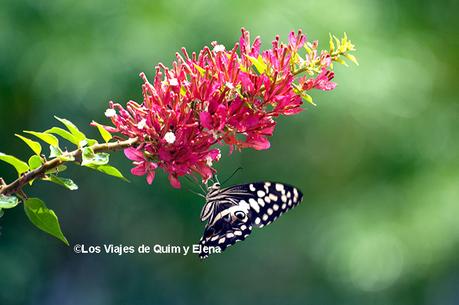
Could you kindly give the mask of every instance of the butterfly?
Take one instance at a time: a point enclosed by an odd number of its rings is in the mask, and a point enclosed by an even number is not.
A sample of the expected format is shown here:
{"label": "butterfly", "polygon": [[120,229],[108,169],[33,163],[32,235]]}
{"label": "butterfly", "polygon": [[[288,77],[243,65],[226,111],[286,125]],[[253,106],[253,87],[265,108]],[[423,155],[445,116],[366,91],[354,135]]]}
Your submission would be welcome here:
{"label": "butterfly", "polygon": [[218,181],[207,188],[206,202],[201,211],[201,221],[207,221],[203,235],[200,241],[201,249],[199,252],[199,256],[202,260],[212,253],[205,249],[220,247],[220,252],[239,241],[245,240],[251,233],[254,226],[261,228],[271,223],[284,213],[296,206],[303,200],[303,194],[299,189],[293,186],[286,184],[274,182],[259,182],[237,185],[226,188],[222,188]]}

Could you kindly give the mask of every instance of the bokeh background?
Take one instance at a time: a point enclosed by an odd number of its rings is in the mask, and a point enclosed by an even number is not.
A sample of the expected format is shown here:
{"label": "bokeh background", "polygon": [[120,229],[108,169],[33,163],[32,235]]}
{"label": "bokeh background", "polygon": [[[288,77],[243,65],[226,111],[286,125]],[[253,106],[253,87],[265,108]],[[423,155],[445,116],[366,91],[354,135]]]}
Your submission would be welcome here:
{"label": "bokeh background", "polygon": [[[457,86],[458,1],[370,1],[366,0],[318,1],[174,1],[62,1],[2,0],[0,6],[0,151],[27,158],[29,151],[13,134],[25,129],[44,130],[55,124],[53,115],[71,119],[89,134],[97,135],[88,124],[93,119],[103,122],[108,101],[141,100],[139,72],[144,71],[152,78],[154,65],[161,62],[169,65],[180,46],[196,52],[215,39],[229,47],[238,39],[241,25],[262,38],[266,47],[277,33],[285,39],[290,30],[302,28],[311,39],[318,39],[326,46],[329,32],[340,34],[346,31],[358,49],[359,67],[336,67],[338,89],[326,94],[317,91],[314,96],[319,107],[308,107],[300,115],[280,120],[269,151],[248,151],[224,157],[217,167],[221,177],[228,177],[238,165],[244,168],[229,184],[268,179],[289,182],[301,188],[305,195],[305,203],[269,227],[256,231],[244,242],[203,262],[193,255],[78,255],[55,239],[34,228],[26,218],[21,207],[6,211],[0,222],[0,305],[35,304],[127,304],[317,304],[446,305],[459,304],[459,140],[459,112]],[[64,232],[72,244],[100,245],[106,243],[129,245],[150,244],[191,244],[199,240],[203,227],[198,218],[203,200],[186,190],[195,186],[185,182],[182,190],[173,190],[164,175],[159,173],[153,185],[149,187],[143,178],[131,177],[131,184],[81,168],[71,168],[69,174],[80,186],[80,191],[72,192],[42,182],[30,189],[29,195],[41,197],[59,215]],[[130,165],[121,154],[115,154],[112,161],[128,175]],[[10,182],[16,175],[9,166],[0,163],[0,175]]]}

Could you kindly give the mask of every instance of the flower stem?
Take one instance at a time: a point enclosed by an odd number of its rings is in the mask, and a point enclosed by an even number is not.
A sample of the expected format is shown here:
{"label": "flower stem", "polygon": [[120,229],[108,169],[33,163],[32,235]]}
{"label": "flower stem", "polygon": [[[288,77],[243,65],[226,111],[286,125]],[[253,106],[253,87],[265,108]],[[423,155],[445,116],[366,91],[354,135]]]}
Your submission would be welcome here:
{"label": "flower stem", "polygon": [[[22,189],[24,185],[35,179],[44,177],[48,171],[56,168],[64,163],[68,162],[70,161],[65,161],[59,158],[55,158],[45,162],[39,167],[31,171],[27,172],[20,177],[9,184],[0,185],[0,195],[5,195],[22,194]],[[100,152],[117,151],[126,148],[130,147],[138,141],[137,137],[121,141],[111,143],[95,144],[89,147],[95,152]],[[63,154],[62,157],[69,157],[69,159],[73,159],[77,160],[81,158],[82,148],[75,149],[77,150],[69,152]]]}

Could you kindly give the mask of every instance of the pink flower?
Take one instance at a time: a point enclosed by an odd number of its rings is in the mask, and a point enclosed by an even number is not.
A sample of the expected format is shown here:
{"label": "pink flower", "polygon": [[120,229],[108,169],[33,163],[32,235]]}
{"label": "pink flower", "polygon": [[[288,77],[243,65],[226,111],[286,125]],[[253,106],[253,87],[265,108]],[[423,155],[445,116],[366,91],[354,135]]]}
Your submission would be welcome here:
{"label": "pink flower", "polygon": [[303,47],[306,40],[306,36],[302,34],[302,32],[303,31],[299,30],[297,35],[295,35],[294,31],[291,31],[288,38],[289,42],[289,47],[296,52],[297,51]]}
{"label": "pink flower", "polygon": [[302,89],[305,90],[309,90],[313,88],[325,91],[329,91],[334,89],[336,87],[336,83],[330,81],[334,78],[334,72],[327,70],[323,68],[321,73],[314,79],[308,79],[304,78],[300,79],[300,84],[302,84]]}
{"label": "pink flower", "polygon": [[222,130],[224,127],[227,121],[227,107],[224,105],[218,105],[216,109],[212,115],[209,111],[204,111],[199,114],[200,118],[200,122],[202,126],[210,130],[214,129],[217,130]]}
{"label": "pink flower", "polygon": [[[176,54],[176,60],[170,69],[160,63],[155,69],[155,75],[151,82],[141,72],[143,100],[140,104],[130,100],[125,107],[111,101],[106,113],[115,127],[104,126],[111,133],[119,133],[130,138],[138,137],[138,141],[134,146],[125,150],[126,157],[133,161],[134,167],[131,171],[134,175],[146,175],[149,185],[153,181],[156,168],[160,168],[167,173],[172,187],[180,188],[179,176],[196,174],[205,182],[216,172],[212,165],[219,160],[221,155],[217,145],[230,145],[230,153],[235,149],[252,148],[258,150],[264,150],[270,147],[269,137],[272,136],[276,125],[275,118],[285,115],[293,115],[302,111],[302,92],[314,88],[322,90],[331,90],[337,85],[330,81],[334,76],[333,72],[327,70],[332,60],[327,51],[317,55],[317,43],[310,45],[313,49],[312,53],[302,58],[299,53],[307,41],[300,29],[296,35],[292,31],[288,38],[288,44],[283,44],[277,36],[268,50],[260,51],[261,41],[258,37],[251,43],[249,32],[243,29],[238,43],[228,50],[216,42],[212,43],[213,49],[206,47],[197,54],[189,55],[185,49]],[[297,78],[298,73],[311,65],[317,65],[322,68],[321,73],[315,78]]]}
{"label": "pink flower", "polygon": [[155,170],[158,166],[154,163],[146,160],[142,152],[136,149],[131,147],[124,150],[124,152],[127,158],[135,162],[132,163],[136,166],[130,170],[133,175],[140,176],[147,175],[147,180],[148,184],[152,184],[155,176]]}

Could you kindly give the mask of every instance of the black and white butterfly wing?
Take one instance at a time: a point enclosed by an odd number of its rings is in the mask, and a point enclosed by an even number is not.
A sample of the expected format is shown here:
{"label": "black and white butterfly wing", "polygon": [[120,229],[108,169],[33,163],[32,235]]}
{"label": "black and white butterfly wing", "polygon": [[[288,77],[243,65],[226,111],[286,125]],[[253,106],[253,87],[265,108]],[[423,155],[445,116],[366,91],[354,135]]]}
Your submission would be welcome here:
{"label": "black and white butterfly wing", "polygon": [[199,254],[200,258],[205,258],[213,252],[212,248],[218,247],[221,252],[238,241],[244,240],[250,234],[252,230],[252,226],[247,219],[246,221],[240,220],[230,220],[224,217],[217,220],[211,225],[207,225],[205,229],[204,234],[200,241],[201,246],[201,250]]}
{"label": "black and white butterfly wing", "polygon": [[263,182],[259,183],[248,184],[249,190],[256,196],[251,196],[247,201],[251,209],[251,214],[252,224],[260,228],[271,223],[284,213],[296,206],[303,200],[303,194],[296,187],[286,184],[271,182]]}
{"label": "black and white butterfly wing", "polygon": [[[203,210],[207,216],[208,222],[200,242],[202,247],[219,247],[222,252],[229,246],[241,240],[243,240],[252,232],[252,226],[262,227],[272,222],[285,212],[294,207],[302,201],[303,195],[297,188],[286,184],[270,182],[258,182],[256,183],[238,185],[223,189],[214,189],[212,194],[208,198]],[[200,257],[204,258],[208,256],[207,252],[201,250]]]}

